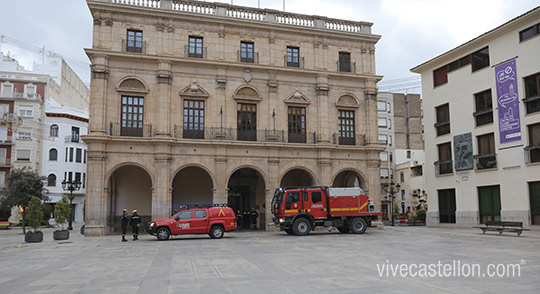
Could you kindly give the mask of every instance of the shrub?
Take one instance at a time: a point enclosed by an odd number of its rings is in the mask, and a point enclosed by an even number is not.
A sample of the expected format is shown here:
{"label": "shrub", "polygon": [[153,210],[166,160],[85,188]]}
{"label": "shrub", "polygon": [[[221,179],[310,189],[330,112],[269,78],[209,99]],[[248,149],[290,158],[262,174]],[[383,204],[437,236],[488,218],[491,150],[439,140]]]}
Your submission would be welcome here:
{"label": "shrub", "polygon": [[68,202],[67,203],[67,198],[64,196],[61,201],[58,201],[55,206],[54,211],[54,217],[57,224],[61,224],[62,225],[62,229],[60,230],[64,231],[64,225],[65,223],[69,217],[70,213],[70,206]]}
{"label": "shrub", "polygon": [[416,211],[416,219],[420,221],[425,221],[426,217],[426,209],[420,209]]}
{"label": "shrub", "polygon": [[33,196],[30,201],[26,213],[26,218],[28,221],[29,226],[33,228],[34,232],[32,233],[40,233],[39,228],[40,227],[43,216],[43,209],[42,204],[40,198]]}

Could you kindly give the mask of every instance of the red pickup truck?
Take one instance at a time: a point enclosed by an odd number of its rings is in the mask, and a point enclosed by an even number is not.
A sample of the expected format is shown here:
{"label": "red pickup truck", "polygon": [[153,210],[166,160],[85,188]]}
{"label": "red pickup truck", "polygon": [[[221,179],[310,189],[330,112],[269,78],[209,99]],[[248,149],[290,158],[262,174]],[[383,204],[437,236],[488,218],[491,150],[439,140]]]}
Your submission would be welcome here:
{"label": "red pickup truck", "polygon": [[233,211],[230,207],[222,206],[220,207],[199,208],[187,209],[175,214],[170,218],[152,221],[146,226],[146,231],[150,234],[155,236],[161,241],[169,239],[171,235],[192,234],[208,234],[212,238],[222,238],[225,232],[237,229],[236,217]]}

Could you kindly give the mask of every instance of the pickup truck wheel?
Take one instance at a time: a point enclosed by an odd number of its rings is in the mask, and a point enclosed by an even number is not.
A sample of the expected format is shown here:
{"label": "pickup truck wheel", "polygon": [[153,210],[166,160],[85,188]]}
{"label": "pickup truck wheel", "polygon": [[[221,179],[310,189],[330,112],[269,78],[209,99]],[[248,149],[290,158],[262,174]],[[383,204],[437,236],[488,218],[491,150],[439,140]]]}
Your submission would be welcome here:
{"label": "pickup truck wheel", "polygon": [[340,233],[349,233],[350,231],[350,229],[348,225],[345,225],[341,227],[337,227],[337,228]]}
{"label": "pickup truck wheel", "polygon": [[352,220],[350,227],[351,231],[356,234],[362,234],[366,231],[367,227],[367,225],[366,221],[362,218],[356,218]]}
{"label": "pickup truck wheel", "polygon": [[159,228],[156,233],[156,236],[158,240],[163,241],[169,239],[170,235],[170,231],[166,228]]}
{"label": "pickup truck wheel", "polygon": [[292,229],[293,228],[287,228],[289,229],[284,229],[285,232],[290,235],[293,235],[294,233]]}
{"label": "pickup truck wheel", "polygon": [[216,225],[211,228],[210,234],[209,234],[211,238],[217,239],[222,238],[224,234],[224,230],[222,226]]}
{"label": "pickup truck wheel", "polygon": [[293,226],[292,228],[295,235],[302,236],[308,235],[311,229],[311,226],[308,220],[304,218],[299,218],[294,221]]}

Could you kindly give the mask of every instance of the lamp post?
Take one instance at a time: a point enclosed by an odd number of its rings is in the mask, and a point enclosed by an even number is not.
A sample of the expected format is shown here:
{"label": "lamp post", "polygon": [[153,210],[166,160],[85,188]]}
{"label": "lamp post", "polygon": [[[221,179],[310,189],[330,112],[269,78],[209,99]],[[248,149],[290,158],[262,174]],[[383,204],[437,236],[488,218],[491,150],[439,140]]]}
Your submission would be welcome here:
{"label": "lamp post", "polygon": [[395,194],[399,191],[400,187],[400,184],[394,184],[393,179],[389,185],[389,189],[388,194],[389,192],[389,197],[391,200],[391,212],[392,222],[392,226],[395,226],[395,223],[394,218],[395,220],[394,213],[394,198],[395,198],[394,194]]}
{"label": "lamp post", "polygon": [[63,182],[62,180],[62,187],[64,191],[69,191],[70,193],[69,197],[70,203],[70,217],[69,221],[68,230],[73,230],[72,223],[73,215],[72,202],[74,197],[73,196],[73,191],[77,191],[79,190],[81,186],[81,182],[79,181],[74,181],[70,180],[68,181],[64,180]]}

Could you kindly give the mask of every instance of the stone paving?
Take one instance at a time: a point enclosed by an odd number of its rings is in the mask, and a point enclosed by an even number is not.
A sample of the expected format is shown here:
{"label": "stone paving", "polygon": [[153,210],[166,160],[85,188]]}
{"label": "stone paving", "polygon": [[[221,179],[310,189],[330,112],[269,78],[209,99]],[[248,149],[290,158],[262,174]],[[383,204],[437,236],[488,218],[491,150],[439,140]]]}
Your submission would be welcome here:
{"label": "stone paving", "polygon": [[[512,234],[500,236],[493,234],[482,235],[479,229],[437,229],[421,227],[387,227],[383,230],[370,229],[363,235],[344,234],[318,229],[311,235],[303,237],[290,236],[283,232],[228,232],[223,239],[214,240],[205,235],[188,235],[161,242],[154,237],[143,233],[139,241],[120,242],[120,236],[86,237],[80,235],[76,226],[68,241],[53,241],[51,229],[45,229],[44,243],[24,244],[21,229],[0,230],[0,293],[154,293],[305,293],[412,293],[538,293],[540,286],[540,232],[526,232],[519,238]],[[379,276],[377,264],[435,264],[439,261],[451,264],[454,260],[469,264],[480,264],[483,269],[489,264],[520,264],[520,277],[395,277]]]}

